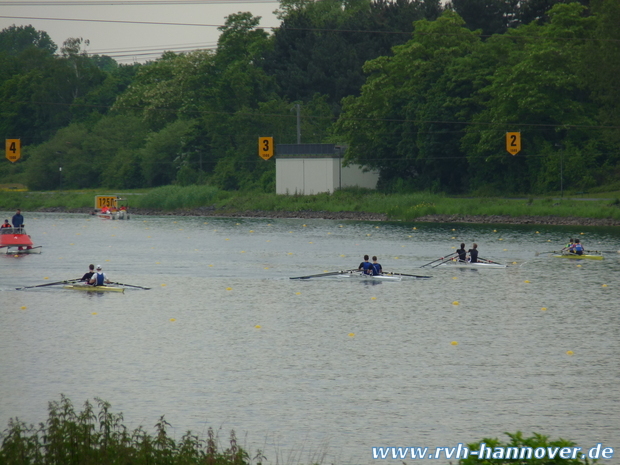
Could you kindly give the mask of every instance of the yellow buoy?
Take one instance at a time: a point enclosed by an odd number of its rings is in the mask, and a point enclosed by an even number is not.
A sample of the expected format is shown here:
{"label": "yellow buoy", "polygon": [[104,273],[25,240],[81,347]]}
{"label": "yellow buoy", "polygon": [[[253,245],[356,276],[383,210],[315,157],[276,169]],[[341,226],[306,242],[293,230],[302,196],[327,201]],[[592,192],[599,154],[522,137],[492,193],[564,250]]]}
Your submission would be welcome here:
{"label": "yellow buoy", "polygon": [[348,336],[350,337],[354,337],[355,335],[355,333],[349,333]]}
{"label": "yellow buoy", "polygon": [[170,318],[171,323],[172,322],[176,321],[176,319],[174,318]]}
{"label": "yellow buoy", "polygon": [[371,297],[371,300],[376,300],[376,297],[372,296],[374,297]]}
{"label": "yellow buoy", "polygon": [[452,340],[451,345],[455,346],[459,344],[458,343],[457,341],[453,341]]}
{"label": "yellow buoy", "polygon": [[264,267],[265,270],[268,270],[270,268],[268,267]]}
{"label": "yellow buoy", "polygon": [[541,310],[541,311],[545,311],[548,309],[546,307],[542,307]]}
{"label": "yellow buoy", "polygon": [[517,265],[517,262],[512,262],[513,265]]}
{"label": "yellow buoy", "polygon": [[580,267],[583,265],[579,264],[575,266]]}
{"label": "yellow buoy", "polygon": [[452,304],[456,306],[460,304],[459,303],[458,301],[454,301]]}
{"label": "yellow buoy", "polygon": [[42,279],[47,279],[45,280],[49,279],[49,277],[45,277]]}
{"label": "yellow buoy", "polygon": [[227,291],[231,291],[233,289],[231,287],[227,287],[226,289]]}
{"label": "yellow buoy", "polygon": [[260,329],[261,327],[261,325],[257,325],[259,324],[255,325],[255,327],[256,329]]}
{"label": "yellow buoy", "polygon": [[603,284],[602,287],[608,287],[607,284]]}
{"label": "yellow buoy", "polygon": [[534,232],[537,234],[539,234],[539,231]]}
{"label": "yellow buoy", "polygon": [[166,284],[162,283],[161,286],[162,287],[166,287]]}
{"label": "yellow buoy", "polygon": [[569,350],[565,353],[570,356],[574,355],[574,352],[571,350]]}
{"label": "yellow buoy", "polygon": [[21,309],[24,310],[28,307],[25,306],[22,306]]}
{"label": "yellow buoy", "polygon": [[210,267],[211,267],[215,266],[212,264],[207,265]]}
{"label": "yellow buoy", "polygon": [[455,280],[459,278],[458,277],[454,277],[451,279]]}
{"label": "yellow buoy", "polygon": [[301,295],[301,292],[296,292],[296,295]]}
{"label": "yellow buoy", "polygon": [[496,231],[498,230],[493,230],[494,233],[498,232]]}
{"label": "yellow buoy", "polygon": [[254,233],[254,230],[251,230],[248,232],[253,233]]}
{"label": "yellow buoy", "polygon": [[304,227],[307,227],[307,225],[305,224],[301,225]]}
{"label": "yellow buoy", "polygon": [[417,227],[413,227],[413,230],[417,230]]}
{"label": "yellow buoy", "polygon": [[97,315],[97,312],[93,312],[90,314],[94,315]]}
{"label": "yellow buoy", "polygon": [[530,283],[530,281],[529,280],[525,280],[524,283]]}

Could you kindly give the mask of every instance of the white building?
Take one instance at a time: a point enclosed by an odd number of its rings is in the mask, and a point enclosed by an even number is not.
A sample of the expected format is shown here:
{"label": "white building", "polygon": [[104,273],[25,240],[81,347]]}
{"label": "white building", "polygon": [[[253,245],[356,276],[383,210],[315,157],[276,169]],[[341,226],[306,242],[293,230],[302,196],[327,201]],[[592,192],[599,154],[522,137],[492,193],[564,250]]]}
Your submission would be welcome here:
{"label": "white building", "polygon": [[346,147],[333,144],[278,144],[276,148],[276,194],[294,194],[309,195],[326,192],[331,193],[340,188],[356,186],[375,190],[379,177],[379,171],[370,171],[364,172],[361,166],[357,165],[342,166],[344,152]]}

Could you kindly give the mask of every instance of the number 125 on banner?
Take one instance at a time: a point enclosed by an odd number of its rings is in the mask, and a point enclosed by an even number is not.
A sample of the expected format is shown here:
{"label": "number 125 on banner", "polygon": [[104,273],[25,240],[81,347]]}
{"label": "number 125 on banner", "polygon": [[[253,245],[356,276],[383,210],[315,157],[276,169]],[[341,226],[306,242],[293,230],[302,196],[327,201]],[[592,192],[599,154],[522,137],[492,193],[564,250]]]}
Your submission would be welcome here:
{"label": "number 125 on banner", "polygon": [[258,142],[258,152],[259,156],[265,160],[270,159],[274,154],[273,137],[259,137]]}
{"label": "number 125 on banner", "polygon": [[506,149],[510,154],[515,155],[519,153],[521,149],[521,138],[519,132],[507,132],[506,135]]}

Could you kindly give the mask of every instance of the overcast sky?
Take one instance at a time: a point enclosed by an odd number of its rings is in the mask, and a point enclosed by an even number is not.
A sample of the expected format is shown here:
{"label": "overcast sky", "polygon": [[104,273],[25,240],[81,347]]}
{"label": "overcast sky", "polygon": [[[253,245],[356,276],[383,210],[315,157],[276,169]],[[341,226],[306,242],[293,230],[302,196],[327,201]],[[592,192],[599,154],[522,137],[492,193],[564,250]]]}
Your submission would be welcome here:
{"label": "overcast sky", "polygon": [[18,26],[32,25],[35,29],[47,32],[59,48],[67,38],[87,38],[91,44],[85,49],[91,53],[110,56],[120,63],[142,62],[158,58],[163,51],[169,50],[177,52],[215,47],[219,34],[217,27],[223,25],[226,16],[242,11],[261,17],[260,26],[271,32],[271,28],[278,26],[279,22],[273,13],[279,6],[278,0],[60,0],[0,0],[0,29],[4,29],[14,24]]}

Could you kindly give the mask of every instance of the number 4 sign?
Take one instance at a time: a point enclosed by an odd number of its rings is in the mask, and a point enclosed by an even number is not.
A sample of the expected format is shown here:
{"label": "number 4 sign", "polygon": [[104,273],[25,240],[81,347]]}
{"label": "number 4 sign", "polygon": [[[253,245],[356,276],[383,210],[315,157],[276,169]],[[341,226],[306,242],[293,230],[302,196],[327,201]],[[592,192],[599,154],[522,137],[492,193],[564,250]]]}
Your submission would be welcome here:
{"label": "number 4 sign", "polygon": [[21,155],[20,151],[21,147],[21,143],[20,139],[6,139],[6,143],[5,148],[6,158],[13,163],[20,159]]}
{"label": "number 4 sign", "polygon": [[521,138],[519,132],[507,132],[506,135],[506,149],[510,154],[515,155],[519,153],[521,149]]}

